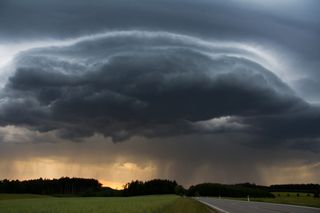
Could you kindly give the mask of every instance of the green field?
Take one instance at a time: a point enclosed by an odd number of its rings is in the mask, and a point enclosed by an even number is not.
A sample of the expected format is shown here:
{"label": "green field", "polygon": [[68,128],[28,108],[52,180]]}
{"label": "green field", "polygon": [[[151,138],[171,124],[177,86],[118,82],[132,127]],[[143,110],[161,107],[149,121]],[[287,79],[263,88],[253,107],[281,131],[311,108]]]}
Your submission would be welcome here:
{"label": "green field", "polygon": [[302,193],[282,192],[275,192],[273,194],[277,197],[273,198],[259,198],[253,199],[253,201],[257,201],[268,202],[284,204],[301,205],[305,206],[318,207],[320,208],[320,200],[319,198],[315,198],[314,199],[313,194],[309,194],[309,197],[307,193]]}
{"label": "green field", "polygon": [[1,194],[0,192],[0,201],[5,200],[10,200],[23,199],[40,198],[48,198],[49,196],[42,195],[30,194]]}
{"label": "green field", "polygon": [[213,210],[208,208],[208,207],[197,201],[191,198],[178,198],[174,203],[170,205],[162,211],[160,212],[163,213],[205,213],[212,213],[217,212]]}
{"label": "green field", "polygon": [[13,213],[48,213],[85,213],[89,212],[106,213],[152,213],[208,213],[213,211],[197,201],[190,198],[182,198],[174,195],[152,196],[126,197],[116,198],[94,197],[87,197],[59,198],[34,195],[16,195],[0,194],[0,212]]}
{"label": "green field", "polygon": [[[316,207],[320,208],[320,199],[318,198],[314,198],[312,193],[309,194],[309,197],[307,193],[303,193],[283,192],[272,192],[275,196],[275,198],[250,198],[250,201],[265,202],[284,204],[298,205],[305,206]],[[231,198],[229,199],[243,200],[247,200],[247,198]]]}

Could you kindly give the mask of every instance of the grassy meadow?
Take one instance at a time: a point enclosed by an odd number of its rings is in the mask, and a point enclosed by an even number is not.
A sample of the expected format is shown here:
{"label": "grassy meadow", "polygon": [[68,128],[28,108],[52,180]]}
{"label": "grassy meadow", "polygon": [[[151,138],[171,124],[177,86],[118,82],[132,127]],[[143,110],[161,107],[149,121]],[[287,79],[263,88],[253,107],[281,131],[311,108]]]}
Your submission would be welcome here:
{"label": "grassy meadow", "polygon": [[85,213],[89,212],[98,213],[124,213],[122,212],[131,213],[177,213],[181,212],[186,213],[207,213],[214,212],[204,205],[190,198],[184,198],[173,195],[145,196],[129,197],[77,197],[61,198],[33,195],[16,195],[0,194],[0,212],[13,213],[18,213],[22,212],[27,213],[80,213]]}
{"label": "grassy meadow", "polygon": [[251,199],[254,201],[258,201],[276,203],[285,204],[300,205],[314,207],[319,207],[320,209],[320,199],[318,198],[314,198],[312,193],[303,193],[283,192],[275,192],[273,194],[277,197],[273,198],[261,198]]}
{"label": "grassy meadow", "polygon": [[208,208],[208,207],[201,203],[191,198],[178,198],[177,200],[162,211],[160,212],[163,213],[205,213],[212,213],[217,212],[213,210]]}
{"label": "grassy meadow", "polygon": [[[312,193],[307,193],[287,192],[272,192],[275,196],[275,198],[250,198],[250,201],[265,202],[275,203],[279,204],[283,204],[298,205],[305,206],[316,207],[320,208],[320,198],[314,198]],[[229,199],[243,200],[247,200],[247,198],[231,198]],[[225,198],[228,199],[230,198]]]}
{"label": "grassy meadow", "polygon": [[0,201],[5,200],[9,200],[24,199],[41,198],[48,198],[50,197],[45,195],[29,194],[4,194],[0,193]]}

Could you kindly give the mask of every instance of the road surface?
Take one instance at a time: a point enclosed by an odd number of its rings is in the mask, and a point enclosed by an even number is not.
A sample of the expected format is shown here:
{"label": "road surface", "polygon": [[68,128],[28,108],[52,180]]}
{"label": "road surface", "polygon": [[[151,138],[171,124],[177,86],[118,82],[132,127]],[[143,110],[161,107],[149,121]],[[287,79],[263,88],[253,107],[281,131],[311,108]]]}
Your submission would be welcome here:
{"label": "road surface", "polygon": [[261,202],[253,202],[224,199],[213,198],[205,197],[198,197],[196,199],[205,204],[212,207],[220,212],[227,213],[320,213],[320,208],[305,207],[281,204],[276,204]]}

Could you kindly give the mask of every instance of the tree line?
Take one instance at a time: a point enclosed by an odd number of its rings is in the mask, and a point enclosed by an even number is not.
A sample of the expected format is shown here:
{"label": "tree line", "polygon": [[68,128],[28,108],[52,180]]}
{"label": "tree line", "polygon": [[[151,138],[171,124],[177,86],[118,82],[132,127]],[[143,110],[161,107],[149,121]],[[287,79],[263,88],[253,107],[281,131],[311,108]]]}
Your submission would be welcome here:
{"label": "tree line", "polygon": [[243,184],[238,184],[230,185],[214,183],[202,183],[204,184],[200,184],[193,186],[191,186],[187,192],[187,195],[192,196],[211,196],[220,197],[218,196],[225,197],[247,197],[247,196],[259,198],[257,197],[269,197],[273,198],[274,196],[268,189],[268,187],[255,185],[256,184],[251,184],[247,183]]}
{"label": "tree line", "polygon": [[92,191],[97,191],[102,187],[101,183],[95,179],[75,178],[63,177],[59,179],[42,179],[42,178],[30,180],[25,180],[21,181],[17,180],[9,180],[5,179],[0,181],[0,193],[21,193],[44,194],[48,195],[59,194],[80,194]]}
{"label": "tree line", "polygon": [[40,194],[60,196],[70,195],[73,196],[104,196],[108,197],[115,196],[133,196],[142,195],[165,194],[174,194],[190,196],[199,196],[244,197],[248,196],[253,197],[275,197],[271,192],[300,192],[313,193],[315,197],[319,197],[320,188],[320,184],[289,184],[264,186],[248,183],[226,185],[228,184],[210,183],[204,183],[191,186],[187,189],[180,185],[175,181],[163,179],[155,179],[147,181],[132,181],[126,184],[122,190],[116,190],[109,187],[103,187],[99,181],[94,179],[76,178],[63,177],[59,179],[37,179],[20,181],[18,180],[0,180],[0,193],[25,193]]}
{"label": "tree line", "polygon": [[126,184],[123,191],[126,196],[144,195],[163,194],[178,194],[182,195],[185,194],[185,189],[180,185],[178,185],[176,181],[166,180],[157,179],[153,179],[153,180],[143,182],[141,181],[133,181],[129,183]]}
{"label": "tree line", "polygon": [[285,191],[286,192],[298,192],[311,193],[315,191],[315,189],[319,189],[320,187],[320,185],[318,184],[281,184],[279,185],[271,185],[270,188],[272,191],[277,192]]}

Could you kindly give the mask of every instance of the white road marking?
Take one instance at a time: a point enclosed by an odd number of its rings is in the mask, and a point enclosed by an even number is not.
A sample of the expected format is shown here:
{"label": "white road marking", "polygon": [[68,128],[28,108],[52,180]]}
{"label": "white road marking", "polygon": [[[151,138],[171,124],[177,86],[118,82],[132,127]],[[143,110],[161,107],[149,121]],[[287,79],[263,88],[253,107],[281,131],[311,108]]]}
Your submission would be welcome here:
{"label": "white road marking", "polygon": [[197,198],[196,198],[198,201],[206,205],[211,207],[212,208],[217,210],[222,213],[229,213],[229,212],[222,209],[213,205],[201,200]]}

